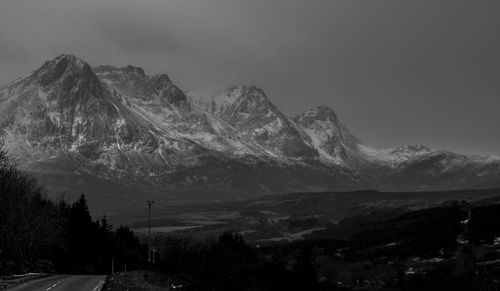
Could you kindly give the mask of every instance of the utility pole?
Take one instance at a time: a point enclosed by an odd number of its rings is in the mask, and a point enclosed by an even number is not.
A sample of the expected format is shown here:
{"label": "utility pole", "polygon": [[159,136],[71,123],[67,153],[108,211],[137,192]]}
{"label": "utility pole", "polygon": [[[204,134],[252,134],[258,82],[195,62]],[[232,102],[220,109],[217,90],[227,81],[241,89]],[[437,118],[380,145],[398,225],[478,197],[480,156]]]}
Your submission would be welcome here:
{"label": "utility pole", "polygon": [[152,260],[151,257],[151,208],[154,203],[154,201],[152,200],[147,200],[148,208],[148,261],[150,264]]}
{"label": "utility pole", "polygon": [[148,208],[149,208],[148,215],[149,219],[148,220],[148,240],[150,240],[151,230],[151,208],[155,201],[151,200],[147,200]]}

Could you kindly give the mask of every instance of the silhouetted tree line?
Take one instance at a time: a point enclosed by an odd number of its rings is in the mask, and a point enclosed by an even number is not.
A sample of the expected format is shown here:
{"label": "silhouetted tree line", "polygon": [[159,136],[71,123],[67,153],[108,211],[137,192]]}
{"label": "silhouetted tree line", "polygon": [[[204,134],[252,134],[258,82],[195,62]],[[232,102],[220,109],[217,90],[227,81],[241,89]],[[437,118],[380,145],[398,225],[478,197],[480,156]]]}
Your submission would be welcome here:
{"label": "silhouetted tree line", "polygon": [[61,199],[55,202],[47,198],[37,180],[25,172],[20,170],[8,157],[0,141],[0,274],[8,274],[32,271],[54,271],[62,273],[109,273],[111,269],[111,258],[115,258],[117,266],[127,263],[130,269],[138,267],[144,259],[143,254],[147,252],[130,229],[123,227],[113,230],[104,216],[100,221],[93,221],[88,209],[87,202],[83,195],[73,204]]}
{"label": "silhouetted tree line", "polygon": [[155,244],[159,246],[159,262],[153,266],[154,270],[165,275],[172,280],[182,282],[184,290],[311,290],[321,290],[318,281],[314,254],[310,246],[305,246],[296,250],[291,258],[285,257],[281,260],[264,255],[258,249],[248,246],[241,235],[229,232],[225,232],[213,241],[200,242],[189,237],[158,237]]}

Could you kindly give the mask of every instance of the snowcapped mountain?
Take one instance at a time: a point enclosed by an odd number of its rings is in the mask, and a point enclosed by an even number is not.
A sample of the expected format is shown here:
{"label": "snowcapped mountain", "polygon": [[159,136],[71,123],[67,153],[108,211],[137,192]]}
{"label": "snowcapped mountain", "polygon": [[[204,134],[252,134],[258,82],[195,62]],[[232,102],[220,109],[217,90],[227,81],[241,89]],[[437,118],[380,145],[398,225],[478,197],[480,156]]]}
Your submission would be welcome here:
{"label": "snowcapped mountain", "polygon": [[152,193],[174,199],[200,201],[241,198],[275,192],[341,190],[374,188],[385,190],[451,189],[492,185],[500,182],[500,158],[462,155],[446,151],[434,151],[420,145],[411,145],[389,150],[377,150],[365,145],[342,124],[332,109],[321,105],[290,119],[277,108],[260,88],[253,86],[242,86],[230,88],[210,98],[187,97],[165,74],[149,76],[141,68],[130,66],[120,68],[109,66],[92,67],[82,60],[72,55],[63,55],[44,63],[40,68],[0,89],[0,128],[10,153],[31,171],[47,182],[50,192],[106,191],[111,194],[130,192]]}

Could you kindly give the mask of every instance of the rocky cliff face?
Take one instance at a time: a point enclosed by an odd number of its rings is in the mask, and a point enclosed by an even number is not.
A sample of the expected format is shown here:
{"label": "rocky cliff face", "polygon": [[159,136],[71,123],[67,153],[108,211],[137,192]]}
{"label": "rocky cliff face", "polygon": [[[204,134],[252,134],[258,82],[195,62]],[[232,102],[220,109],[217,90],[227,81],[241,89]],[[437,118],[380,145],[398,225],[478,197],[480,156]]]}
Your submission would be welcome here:
{"label": "rocky cliff face", "polygon": [[[294,118],[287,117],[271,102],[262,89],[252,86],[242,86],[230,88],[211,98],[189,99],[165,74],[149,76],[141,68],[130,66],[119,68],[108,66],[92,67],[79,58],[69,55],[63,55],[43,64],[40,68],[0,89],[0,128],[11,154],[28,168],[48,181],[49,191],[93,191],[89,181],[100,180],[95,185],[128,185],[136,192],[165,193],[176,199],[207,200],[242,198],[265,193],[300,191],[344,190],[374,188],[384,190],[423,190],[480,187],[495,184],[500,180],[500,158],[462,155],[446,151],[434,151],[419,145],[411,145],[389,150],[379,151],[365,145],[342,124],[332,109],[322,106],[311,109]],[[119,191],[110,186],[108,192]]]}

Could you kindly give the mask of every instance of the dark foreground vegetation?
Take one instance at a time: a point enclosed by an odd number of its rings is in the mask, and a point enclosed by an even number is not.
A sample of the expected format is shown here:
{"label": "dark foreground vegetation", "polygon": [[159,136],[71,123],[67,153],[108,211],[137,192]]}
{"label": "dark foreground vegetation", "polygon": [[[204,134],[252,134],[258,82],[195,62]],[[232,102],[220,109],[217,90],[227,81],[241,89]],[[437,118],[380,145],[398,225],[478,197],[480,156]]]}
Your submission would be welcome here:
{"label": "dark foreground vegetation", "polygon": [[0,275],[18,274],[28,272],[89,273],[110,273],[112,258],[116,258],[116,264],[128,264],[130,268],[138,268],[143,260],[143,253],[147,254],[147,250],[142,251],[138,238],[127,227],[120,227],[114,230],[108,223],[105,217],[98,221],[93,221],[90,215],[84,195],[72,204],[64,200],[54,201],[50,200],[43,194],[43,189],[34,178],[17,168],[15,164],[10,161],[0,143]]}
{"label": "dark foreground vegetation", "polygon": [[[0,150],[0,275],[28,272],[91,273],[110,273],[113,258],[116,272],[108,278],[104,290],[347,290],[499,290],[500,270],[500,204],[494,199],[474,204],[463,202],[448,202],[437,207],[413,211],[397,209],[367,213],[344,219],[338,223],[327,223],[301,241],[281,243],[246,242],[236,229],[212,237],[200,238],[185,234],[155,236],[152,246],[156,252],[154,263],[147,264],[147,247],[126,227],[113,228],[104,218],[96,221],[91,218],[84,196],[72,203],[62,200],[54,201],[47,199],[37,181],[11,163],[4,152]],[[315,221],[293,221],[290,227],[298,231]],[[128,272],[123,272],[126,263]]]}
{"label": "dark foreground vegetation", "polygon": [[117,284],[133,284],[137,290],[151,290],[141,286],[154,286],[167,290],[173,286],[182,286],[182,290],[498,290],[500,275],[500,228],[497,224],[500,219],[500,204],[474,205],[451,201],[439,207],[403,213],[389,211],[353,217],[314,233],[304,240],[288,243],[278,243],[265,246],[245,243],[241,235],[227,232],[222,234],[215,240],[197,240],[185,235],[156,237],[155,246],[159,254],[157,262],[152,267],[154,273],[130,274],[116,274],[107,290],[120,290]]}

